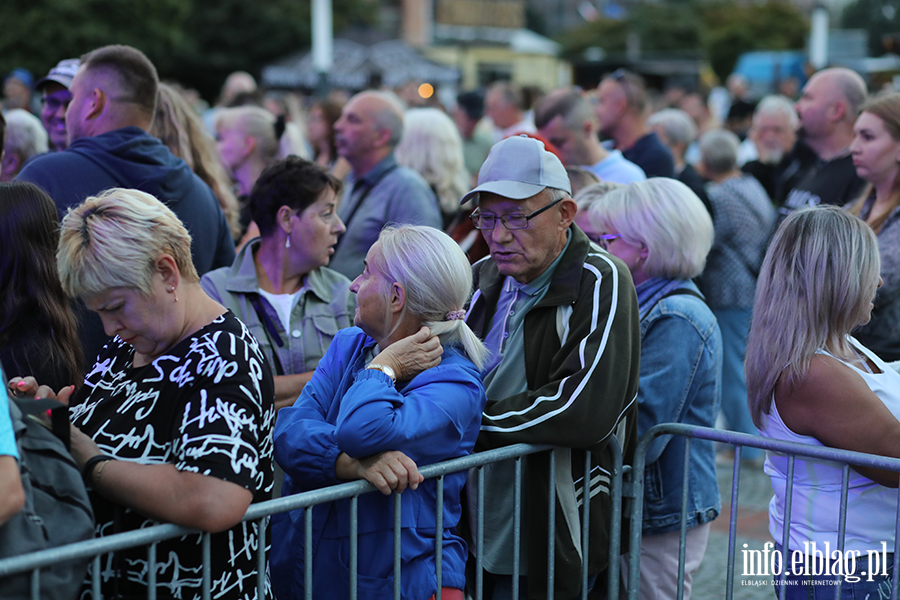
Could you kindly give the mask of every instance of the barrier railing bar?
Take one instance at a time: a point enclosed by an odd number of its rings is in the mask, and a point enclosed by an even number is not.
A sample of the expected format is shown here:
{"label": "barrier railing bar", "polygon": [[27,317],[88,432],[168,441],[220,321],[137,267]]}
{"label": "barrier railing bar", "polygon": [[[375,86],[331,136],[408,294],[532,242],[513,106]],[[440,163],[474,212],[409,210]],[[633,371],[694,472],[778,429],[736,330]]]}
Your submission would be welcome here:
{"label": "barrier railing bar", "polygon": [[589,562],[588,557],[589,549],[590,503],[592,482],[591,477],[591,451],[585,451],[583,482],[582,488],[583,492],[582,497],[582,575],[582,600],[587,600],[588,594],[588,566]]}
{"label": "barrier railing bar", "polygon": [[[895,520],[895,532],[893,554],[892,592],[892,598],[898,598],[898,577],[900,577],[900,571],[898,571],[898,564],[900,564],[900,496],[898,496],[897,512],[897,516]],[[898,494],[900,494],[900,489],[898,489]]]}
{"label": "barrier railing bar", "polygon": [[[267,544],[266,531],[266,527],[267,519],[263,518],[256,521],[257,527],[257,537],[258,541],[257,556],[257,574],[265,574],[267,571],[267,565],[266,548]],[[263,599],[266,597],[265,592],[266,576],[257,576],[257,599]]]}
{"label": "barrier railing bar", "polygon": [[548,526],[548,559],[547,596],[548,600],[554,600],[555,584],[555,547],[556,505],[556,464],[557,450],[553,449],[550,453],[549,479]]}
{"label": "barrier railing bar", "polygon": [[735,553],[737,517],[739,502],[739,495],[741,464],[742,445],[735,446],[733,463],[732,480],[731,507],[729,525],[729,538],[727,559],[726,588],[726,600],[732,600],[733,596],[734,570],[734,561]]}
{"label": "barrier railing bar", "polygon": [[358,594],[357,584],[358,564],[358,496],[353,496],[350,500],[350,600],[357,600]]}
{"label": "barrier railing bar", "polygon": [[32,570],[31,577],[31,596],[32,600],[40,600],[40,568],[36,568]]}
{"label": "barrier railing bar", "polygon": [[[74,559],[87,558],[192,534],[202,534],[200,530],[169,524],[159,524],[154,526],[89,540],[0,560],[0,578],[30,570],[54,565]],[[317,490],[271,500],[251,505],[244,517],[244,521],[255,520],[277,513],[303,508],[376,490],[375,486],[365,481],[355,481]],[[517,444],[510,446],[483,452],[420,468],[419,472],[426,478],[432,478],[496,462],[505,459],[548,450],[551,446],[541,445]]]}
{"label": "barrier railing bar", "polygon": [[514,462],[515,475],[514,482],[513,554],[512,598],[519,599],[519,591],[520,581],[519,577],[521,557],[521,520],[522,516],[521,503],[522,467],[522,460],[519,456]]}
{"label": "barrier railing bar", "polygon": [[93,558],[92,581],[92,597],[96,599],[101,597],[101,573],[102,567],[101,560],[102,554],[98,554]]}
{"label": "barrier railing bar", "polygon": [[304,577],[304,590],[305,600],[312,600],[313,588],[312,583],[313,579],[312,572],[312,515],[313,507],[307,507],[304,513],[304,568],[305,572]]}
{"label": "barrier railing bar", "polygon": [[[620,569],[618,564],[621,546],[621,526],[623,510],[623,498],[624,486],[623,481],[625,469],[620,445],[616,437],[612,437],[609,443],[613,453],[613,470],[610,479],[610,492],[612,499],[609,551],[609,563],[607,568],[608,588],[608,598],[619,598],[619,577]],[[616,489],[620,493],[613,493]],[[585,563],[588,558],[585,554]]]}
{"label": "barrier railing bar", "polygon": [[202,536],[202,600],[211,600],[211,535],[205,532]]}
{"label": "barrier railing bar", "polygon": [[394,544],[394,565],[393,569],[394,577],[394,600],[401,600],[401,527],[401,494],[393,492],[394,514],[394,536],[393,540]]}
{"label": "barrier railing bar", "polygon": [[[792,514],[793,484],[793,477],[795,470],[795,456],[790,456],[788,460],[788,473],[786,485],[784,526],[782,545],[783,549],[789,547],[790,530],[790,526]],[[784,582],[786,578],[786,572],[782,568],[782,574],[778,577],[782,587],[779,591],[779,600],[785,600],[786,588]]]}
{"label": "barrier railing bar", "polygon": [[442,600],[442,565],[443,543],[443,517],[444,503],[443,499],[444,487],[444,476],[438,476],[436,483],[436,493],[437,503],[436,510],[435,563],[436,585],[436,596],[435,600]]}
{"label": "barrier railing bar", "polygon": [[[476,546],[476,600],[483,600],[483,566],[484,544],[484,490],[485,478],[483,466],[479,466],[477,470],[477,503]],[[515,577],[512,585],[516,584]]]}
{"label": "barrier railing bar", "polygon": [[689,472],[688,467],[690,463],[690,451],[691,439],[687,438],[684,441],[682,487],[682,497],[678,564],[678,570],[679,574],[677,584],[677,600],[683,600],[684,596],[684,587],[686,556],[687,514],[687,509],[689,493]]}
{"label": "barrier railing bar", "polygon": [[157,541],[148,546],[148,575],[147,579],[148,595],[148,600],[156,600],[157,594],[156,586],[157,580],[156,573],[157,563],[156,565],[157,553]]}
{"label": "barrier railing bar", "polygon": [[[839,556],[844,557],[846,527],[847,513],[847,502],[849,490],[849,478],[850,464],[845,464],[842,469],[841,500],[840,505],[842,508],[839,518],[838,537],[838,542]],[[839,584],[835,588],[835,600],[840,600],[841,584],[843,581],[843,564],[841,571],[842,574],[838,580]]]}

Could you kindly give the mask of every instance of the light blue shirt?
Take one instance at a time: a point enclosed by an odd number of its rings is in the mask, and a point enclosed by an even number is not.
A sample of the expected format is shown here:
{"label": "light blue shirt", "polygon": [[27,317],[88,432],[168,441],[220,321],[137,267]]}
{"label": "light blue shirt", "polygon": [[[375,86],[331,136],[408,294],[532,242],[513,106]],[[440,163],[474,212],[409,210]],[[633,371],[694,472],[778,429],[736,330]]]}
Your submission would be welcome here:
{"label": "light blue shirt", "polygon": [[[0,395],[0,455],[14,456],[17,460],[19,457],[9,409],[9,404],[8,393],[4,391]],[[0,380],[5,385],[8,380],[0,367]]]}
{"label": "light blue shirt", "polygon": [[636,181],[643,181],[647,179],[645,173],[639,166],[625,158],[619,150],[610,150],[608,156],[601,161],[593,165],[583,167],[587,170],[593,173],[602,181],[608,181],[623,184],[629,184]]}

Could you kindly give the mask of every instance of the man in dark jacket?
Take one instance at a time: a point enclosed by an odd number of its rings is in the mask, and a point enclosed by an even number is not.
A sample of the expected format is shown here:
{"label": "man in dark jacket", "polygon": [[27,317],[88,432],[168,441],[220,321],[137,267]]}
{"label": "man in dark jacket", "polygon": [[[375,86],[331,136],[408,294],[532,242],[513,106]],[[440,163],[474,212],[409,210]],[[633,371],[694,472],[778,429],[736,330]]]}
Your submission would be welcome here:
{"label": "man in dark jacket", "polygon": [[[24,167],[16,179],[35,183],[47,191],[56,204],[61,216],[71,207],[81,203],[85,198],[114,187],[135,188],[153,195],[168,205],[182,221],[192,236],[192,258],[200,276],[211,269],[232,264],[235,256],[234,246],[225,217],[211,189],[193,173],[184,161],[176,157],[157,139],[147,133],[154,116],[158,84],[156,69],[142,52],[129,46],[105,46],[85,55],[71,86],[72,98],[66,112],[66,125],[71,145],[67,150],[35,158]],[[82,337],[89,362],[96,356],[106,339],[98,317],[92,316],[86,321],[82,319]]]}
{"label": "man in dark jacket", "polygon": [[[636,293],[627,267],[621,261],[595,246],[572,221],[576,211],[565,168],[537,139],[517,135],[495,145],[479,174],[479,186],[463,198],[464,202],[477,194],[479,207],[472,219],[488,244],[492,256],[474,264],[476,286],[467,321],[492,353],[485,370],[486,405],[477,447],[478,451],[520,443],[556,445],[555,597],[564,600],[580,597],[582,564],[580,524],[583,498],[590,498],[590,540],[588,572],[593,577],[618,566],[618,557],[608,557],[611,504],[609,475],[614,461],[609,442],[614,434],[623,447],[626,462],[630,462],[636,443],[636,397],[639,371],[640,337]],[[547,598],[547,572],[550,454],[546,452],[527,457],[524,477],[520,574],[528,574],[521,581],[530,598]],[[513,466],[510,462],[493,465],[485,474],[484,504],[486,508],[482,562],[495,599],[509,593],[513,572]],[[480,489],[470,480],[469,507],[476,507]],[[590,451],[592,477],[585,481],[585,449]]]}

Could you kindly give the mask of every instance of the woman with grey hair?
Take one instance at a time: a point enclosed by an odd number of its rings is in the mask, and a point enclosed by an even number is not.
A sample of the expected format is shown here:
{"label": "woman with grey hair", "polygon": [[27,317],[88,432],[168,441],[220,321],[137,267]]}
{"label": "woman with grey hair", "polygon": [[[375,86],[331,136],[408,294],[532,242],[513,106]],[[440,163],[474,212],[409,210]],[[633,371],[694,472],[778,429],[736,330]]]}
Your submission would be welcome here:
{"label": "woman with grey hair", "polygon": [[[360,597],[385,600],[393,597],[393,500],[388,494],[401,491],[401,599],[422,600],[437,593],[435,570],[435,524],[438,489],[435,479],[423,483],[416,467],[470,454],[477,439],[486,398],[480,373],[488,351],[464,321],[464,308],[472,287],[472,273],[464,253],[450,237],[434,228],[406,225],[384,230],[367,254],[364,271],[351,285],[358,298],[355,326],[339,332],[297,402],[281,410],[275,432],[276,459],[286,473],[284,495],[320,488],[350,479],[367,479],[386,495],[368,494],[359,497],[358,574],[356,582]],[[350,590],[350,504],[341,500],[313,512],[313,548],[312,581],[305,581],[305,528],[301,510],[273,517],[271,565],[274,591],[279,598],[301,598],[311,586],[314,598],[347,598]],[[443,531],[436,534],[441,536],[443,598],[461,600],[465,581],[466,543],[454,532],[461,515],[460,494],[467,476],[465,471],[443,477]]]}
{"label": "woman with grey hair", "polygon": [[[761,267],[747,349],[746,370],[751,413],[762,435],[772,439],[900,458],[900,374],[850,334],[856,327],[869,321],[876,292],[881,283],[878,240],[868,224],[836,206],[825,206],[794,211],[779,227]],[[786,598],[835,598],[835,585],[841,588],[840,598],[877,598],[888,594],[892,581],[898,473],[853,465],[848,476],[840,464],[770,452],[766,461],[766,473],[770,476],[775,495],[769,505],[769,530],[786,565]],[[841,566],[814,548],[842,548],[844,556],[856,555],[855,578],[841,576]],[[881,558],[887,543],[887,558],[871,565],[871,557]],[[796,553],[804,556],[798,573]],[[838,535],[841,526],[846,527],[843,540]],[[842,507],[846,508],[846,523],[842,523]],[[788,548],[780,547],[788,533]],[[790,500],[790,516],[785,512]]]}
{"label": "woman with grey hair", "polygon": [[694,167],[686,159],[687,150],[697,139],[697,128],[695,122],[685,111],[678,109],[665,109],[655,113],[648,118],[647,126],[656,132],[661,142],[668,147],[672,154],[675,167],[675,178],[685,184],[697,195],[712,216],[712,207],[705,190],[705,182]]}
{"label": "woman with grey hair", "polygon": [[[722,412],[729,429],[745,433],[757,435],[747,407],[747,396],[743,365],[757,275],[776,220],[775,210],[764,190],[756,179],[740,171],[737,165],[738,137],[730,131],[720,129],[708,132],[700,138],[701,162],[699,172],[711,181],[707,189],[714,213],[715,239],[699,284],[719,323],[723,344]],[[744,448],[741,458],[757,462],[763,455],[758,449]]]}
{"label": "woman with grey hair", "polygon": [[[606,193],[589,206],[587,218],[601,233],[597,238],[603,247],[626,263],[632,275],[638,296],[641,331],[641,359],[638,399],[638,430],[639,436],[658,423],[676,422],[713,428],[719,408],[720,374],[722,361],[720,333],[715,318],[691,279],[702,271],[713,240],[713,223],[701,202],[684,184],[668,178],[654,178]],[[710,526],[721,510],[715,466],[715,450],[711,441],[692,441],[689,464],[684,463],[684,437],[661,437],[655,440],[647,453],[640,564],[639,599],[676,598],[677,592],[683,475],[686,468],[690,473],[686,519],[687,532],[685,553],[684,598],[689,600],[693,574],[699,567],[706,549]]]}
{"label": "woman with grey hair", "polygon": [[[113,337],[102,351],[79,391],[72,396],[72,386],[59,390],[59,400],[69,403],[72,423],[71,450],[88,484],[99,536],[143,528],[159,520],[211,532],[212,573],[242,573],[243,592],[226,577],[213,576],[212,596],[236,599],[256,598],[257,559],[245,550],[264,535],[265,523],[240,523],[249,505],[271,497],[272,459],[273,383],[271,373],[255,339],[236,317],[202,291],[191,258],[189,233],[172,211],[155,198],[137,190],[113,188],[71,209],[63,220],[57,259],[59,275],[65,292],[99,314],[107,334]],[[175,597],[192,600],[203,596],[198,574],[203,566],[201,535],[159,542],[156,583]],[[134,549],[117,553],[99,576],[104,596],[145,597],[149,588],[146,550]],[[52,397],[54,392],[30,379],[10,382],[20,392]]]}

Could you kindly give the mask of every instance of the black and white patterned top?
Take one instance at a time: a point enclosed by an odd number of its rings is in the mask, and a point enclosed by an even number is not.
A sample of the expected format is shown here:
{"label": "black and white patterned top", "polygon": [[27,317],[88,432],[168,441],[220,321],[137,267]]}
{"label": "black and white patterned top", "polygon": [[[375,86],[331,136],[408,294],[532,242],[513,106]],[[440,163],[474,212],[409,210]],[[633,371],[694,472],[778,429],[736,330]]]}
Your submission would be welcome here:
{"label": "black and white patterned top", "polygon": [[[227,312],[144,367],[133,367],[134,349],[117,337],[103,349],[69,410],[73,422],[111,456],[143,464],[174,463],[179,470],[191,471],[233,482],[253,492],[253,503],[270,499],[273,485],[272,454],[273,450],[274,392],[272,375],[255,338],[231,312]],[[212,536],[212,598],[236,600],[257,600],[256,550],[259,537],[258,524],[247,522]],[[157,548],[157,592],[160,598],[200,599],[202,581],[202,555],[200,535],[161,542]],[[103,557],[103,598],[146,597],[147,553],[144,547]],[[148,526],[152,521],[91,491],[98,537]],[[267,580],[266,597],[271,597]]]}

